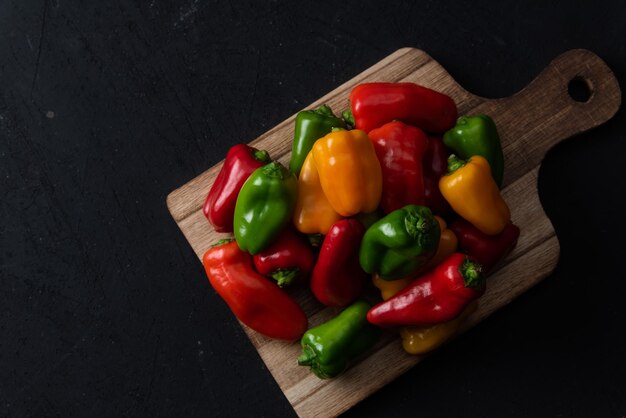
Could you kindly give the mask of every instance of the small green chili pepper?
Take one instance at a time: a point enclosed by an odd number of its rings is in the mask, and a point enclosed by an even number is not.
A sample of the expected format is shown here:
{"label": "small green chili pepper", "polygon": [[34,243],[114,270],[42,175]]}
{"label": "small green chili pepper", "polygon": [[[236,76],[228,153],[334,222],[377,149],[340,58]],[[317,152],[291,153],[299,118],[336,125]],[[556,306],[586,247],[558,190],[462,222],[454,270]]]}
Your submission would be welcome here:
{"label": "small green chili pepper", "polygon": [[301,340],[303,351],[298,360],[298,364],[302,366],[310,366],[314,374],[323,379],[337,376],[347,368],[349,364],[374,346],[380,336],[380,329],[372,325],[367,321],[366,317],[371,305],[364,301],[357,301],[344,310],[336,317],[322,324],[307,331],[303,336]]}
{"label": "small green chili pepper", "polygon": [[291,219],[295,206],[297,195],[297,180],[294,174],[290,172],[278,162],[273,162],[255,170],[242,186],[236,201],[234,216],[234,235],[240,249],[255,254],[263,250],[276,239],[283,229]]}

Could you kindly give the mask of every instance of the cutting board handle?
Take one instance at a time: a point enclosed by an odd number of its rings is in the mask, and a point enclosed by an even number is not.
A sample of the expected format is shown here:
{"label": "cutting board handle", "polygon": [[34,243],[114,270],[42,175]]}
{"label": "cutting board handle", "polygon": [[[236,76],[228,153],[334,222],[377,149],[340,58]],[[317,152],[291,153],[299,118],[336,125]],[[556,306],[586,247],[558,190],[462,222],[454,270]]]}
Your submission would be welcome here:
{"label": "cutting board handle", "polygon": [[[505,127],[501,133],[506,156],[514,166],[516,160],[523,159],[532,165],[539,164],[549,149],[563,140],[593,128],[609,120],[619,109],[621,102],[621,94],[618,82],[612,71],[600,57],[590,51],[582,49],[574,49],[561,54],[548,65],[527,87],[510,97],[486,101],[478,107],[483,113],[490,114],[492,109],[498,109],[496,122],[498,126]],[[573,80],[588,88],[589,97],[586,101],[580,102],[571,97],[568,90],[569,85]],[[505,184],[514,179],[507,179],[505,173]]]}

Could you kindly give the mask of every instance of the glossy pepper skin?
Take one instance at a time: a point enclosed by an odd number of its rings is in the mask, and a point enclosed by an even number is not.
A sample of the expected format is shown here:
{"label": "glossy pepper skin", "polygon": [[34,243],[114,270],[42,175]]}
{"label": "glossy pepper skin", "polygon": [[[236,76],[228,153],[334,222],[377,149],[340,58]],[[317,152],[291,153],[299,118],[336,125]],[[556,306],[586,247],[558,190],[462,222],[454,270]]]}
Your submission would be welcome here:
{"label": "glossy pepper skin", "polygon": [[439,265],[414,281],[408,286],[391,298],[373,307],[367,314],[368,321],[376,326],[387,327],[408,325],[417,326],[429,326],[453,320],[459,316],[468,304],[480,297],[485,292],[485,282],[480,265],[461,253],[454,253]]}
{"label": "glossy pepper skin", "polygon": [[414,355],[418,355],[425,354],[439,347],[457,333],[460,326],[468,316],[472,314],[477,308],[477,301],[473,301],[466,307],[458,317],[450,321],[426,327],[415,327],[409,326],[400,328],[400,334],[402,341],[402,346],[407,353]]}
{"label": "glossy pepper skin", "polygon": [[253,256],[253,260],[256,271],[263,275],[273,278],[277,283],[279,287],[287,286],[298,279],[308,278],[315,264],[315,257],[313,250],[308,241],[305,237],[299,234],[291,227],[286,227],[276,240],[265,249]]}
{"label": "glossy pepper skin", "polygon": [[490,166],[492,175],[498,187],[501,187],[503,178],[504,166],[504,157],[500,139],[494,122],[488,115],[478,115],[476,116],[464,116],[459,118],[455,126],[444,134],[443,139],[446,146],[463,159],[468,159],[473,156],[479,155],[485,158],[488,162]]}
{"label": "glossy pepper skin", "polygon": [[256,331],[271,338],[287,340],[295,340],[301,337],[307,328],[307,319],[305,314],[296,302],[269,280],[258,273],[254,270],[251,255],[240,250],[236,242],[230,241],[216,246],[210,249],[204,254],[203,263],[210,283],[240,321]]}
{"label": "glossy pepper skin", "polygon": [[311,278],[310,286],[313,294],[322,304],[329,306],[345,306],[352,302],[360,296],[368,277],[359,264],[359,249],[361,240],[365,232],[365,228],[362,223],[354,219],[343,219],[334,224],[325,237],[318,256]]}
{"label": "glossy pepper skin", "polygon": [[336,130],[316,141],[311,151],[318,171],[321,185],[323,191],[333,209],[342,216],[347,217],[363,212],[367,213],[376,210],[379,204],[382,192],[382,171],[372,143],[366,134],[360,130]]}
{"label": "glossy pepper skin", "polygon": [[489,273],[492,269],[514,249],[520,235],[520,228],[511,223],[507,224],[503,230],[497,235],[488,235],[483,233],[470,223],[462,219],[458,219],[451,223],[450,228],[458,238],[460,249],[483,265],[485,273]]}
{"label": "glossy pepper skin", "polygon": [[454,101],[448,96],[425,87],[410,83],[366,83],[356,86],[352,91],[350,97],[351,109],[357,129],[363,130],[368,133],[372,130],[395,120],[400,120],[410,125],[415,126],[432,133],[443,133],[454,126],[458,113]]}
{"label": "glossy pepper skin", "polygon": [[230,148],[228,152],[223,165],[207,196],[203,208],[204,214],[217,232],[233,232],[233,220],[236,201],[241,188],[246,180],[252,173],[256,169],[270,162],[269,154],[265,151],[259,150],[244,144],[237,144]]}
{"label": "glossy pepper skin", "polygon": [[442,194],[457,214],[471,223],[482,232],[488,235],[498,235],[510,222],[510,210],[501,195],[498,187],[491,175],[489,165],[486,159],[481,156],[473,156],[467,161],[459,159],[454,154],[449,157],[448,173],[440,179],[439,185]]}
{"label": "glossy pepper skin", "polygon": [[317,168],[311,151],[306,158],[301,171],[298,181],[298,192],[296,206],[294,211],[293,220],[294,226],[301,232],[307,234],[320,234],[325,235],[335,222],[343,218],[332,207],[322,189]]}
{"label": "glossy pepper skin", "polygon": [[409,204],[424,205],[425,201],[425,195],[423,161],[429,144],[428,136],[420,129],[398,121],[394,121],[372,130],[368,134],[372,142],[382,169],[382,177],[383,185],[380,205],[386,214]]}
{"label": "glossy pepper skin", "polygon": [[335,377],[341,373],[357,358],[373,347],[380,335],[380,330],[367,322],[366,316],[370,306],[367,302],[357,301],[342,311],[339,315],[328,321],[307,331],[301,339],[302,353],[298,359],[298,364],[302,366],[309,366],[314,374],[323,379]]}
{"label": "glossy pepper skin", "polygon": [[423,164],[424,184],[424,192],[425,206],[428,206],[436,215],[447,216],[452,212],[450,206],[442,195],[439,188],[439,181],[441,177],[447,173],[448,159],[450,153],[439,137],[429,136],[428,148],[424,156]]}
{"label": "glossy pepper skin", "polygon": [[409,276],[414,274],[423,269],[436,252],[440,236],[440,228],[430,209],[424,206],[408,205],[387,215],[368,228],[362,241],[359,255],[361,267],[369,274],[377,273],[382,279],[391,280]]}
{"label": "glossy pepper skin", "polygon": [[297,176],[299,176],[303,164],[315,141],[331,132],[333,128],[346,128],[346,124],[342,119],[335,116],[330,107],[326,105],[322,105],[318,109],[301,111],[296,116],[294,138],[292,146],[292,151],[289,169]]}
{"label": "glossy pepper skin", "polygon": [[297,180],[294,174],[290,172],[278,162],[272,162],[254,171],[242,187],[237,199],[234,216],[234,235],[240,248],[252,254],[256,254],[269,246],[277,237],[292,217],[297,197]]}

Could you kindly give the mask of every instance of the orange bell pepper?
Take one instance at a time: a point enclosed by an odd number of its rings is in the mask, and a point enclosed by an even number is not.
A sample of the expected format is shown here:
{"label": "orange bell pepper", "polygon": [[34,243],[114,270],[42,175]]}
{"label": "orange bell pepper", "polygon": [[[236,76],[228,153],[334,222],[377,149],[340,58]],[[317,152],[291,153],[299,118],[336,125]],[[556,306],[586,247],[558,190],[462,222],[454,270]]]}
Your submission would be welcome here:
{"label": "orange bell pepper", "polygon": [[342,216],[348,217],[361,212],[365,213],[372,212],[377,209],[382,195],[382,170],[372,143],[366,133],[360,130],[335,130],[316,141],[312,149],[313,156],[318,171],[322,189],[333,209]]}
{"label": "orange bell pepper", "polygon": [[499,188],[492,176],[489,164],[485,158],[477,155],[473,156],[467,161],[460,159],[453,154],[448,158],[448,174],[442,176],[439,182],[440,191],[456,213],[471,223],[482,232],[488,235],[498,235],[510,222],[511,218],[509,208],[500,194]]}
{"label": "orange bell pepper", "polygon": [[293,222],[295,226],[300,232],[308,234],[326,234],[334,224],[342,218],[331,206],[322,189],[318,172],[313,157],[312,152],[309,152],[303,164],[298,181],[298,195],[293,217]]}

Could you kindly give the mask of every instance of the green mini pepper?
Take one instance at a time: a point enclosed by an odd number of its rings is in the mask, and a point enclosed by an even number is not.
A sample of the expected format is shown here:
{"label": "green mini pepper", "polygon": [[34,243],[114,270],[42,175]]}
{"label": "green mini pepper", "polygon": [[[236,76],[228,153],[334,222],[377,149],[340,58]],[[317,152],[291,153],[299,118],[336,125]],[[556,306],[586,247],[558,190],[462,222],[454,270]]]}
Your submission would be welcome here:
{"label": "green mini pepper", "polygon": [[297,195],[297,180],[294,174],[277,162],[272,162],[255,170],[242,186],[236,201],[234,216],[234,235],[240,249],[255,254],[261,251],[273,242],[291,219],[295,206]]}
{"label": "green mini pepper", "polygon": [[468,159],[472,156],[479,155],[485,158],[488,162],[490,166],[492,175],[498,186],[501,187],[502,183],[504,167],[504,158],[500,140],[495,123],[488,115],[478,115],[469,117],[465,116],[458,119],[456,125],[444,134],[443,141],[446,146],[463,159]]}
{"label": "green mini pepper", "polygon": [[428,207],[416,205],[408,205],[390,213],[375,223],[366,231],[361,244],[359,257],[362,268],[369,273],[376,273],[385,280],[393,280],[409,276],[416,273],[427,264],[437,251],[440,235],[440,226]]}
{"label": "green mini pepper", "polygon": [[380,334],[379,328],[372,325],[367,321],[366,317],[371,305],[364,301],[357,301],[341,312],[338,316],[322,324],[307,331],[303,336],[301,340],[303,351],[298,360],[298,364],[302,366],[310,366],[314,374],[323,379],[336,376],[345,370],[351,362],[374,346],[378,339]]}
{"label": "green mini pepper", "polygon": [[346,124],[342,119],[335,116],[330,107],[326,105],[322,105],[317,110],[307,110],[299,112],[296,117],[294,138],[292,146],[292,151],[290,163],[290,170],[297,176],[299,176],[303,163],[316,140],[331,132],[333,128],[346,128]]}

